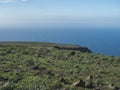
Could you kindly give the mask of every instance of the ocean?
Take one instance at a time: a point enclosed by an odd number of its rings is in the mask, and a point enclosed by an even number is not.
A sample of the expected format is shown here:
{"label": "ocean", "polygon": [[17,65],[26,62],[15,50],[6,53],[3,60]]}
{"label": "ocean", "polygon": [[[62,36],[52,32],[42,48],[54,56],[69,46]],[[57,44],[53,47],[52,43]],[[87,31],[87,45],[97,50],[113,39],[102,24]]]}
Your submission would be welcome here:
{"label": "ocean", "polygon": [[87,47],[94,53],[100,53],[105,55],[116,56],[120,56],[120,29],[114,28],[80,28],[76,27],[78,28],[16,28],[4,29],[0,29],[0,41],[26,41],[43,42],[48,42],[64,44],[70,44],[83,46]]}

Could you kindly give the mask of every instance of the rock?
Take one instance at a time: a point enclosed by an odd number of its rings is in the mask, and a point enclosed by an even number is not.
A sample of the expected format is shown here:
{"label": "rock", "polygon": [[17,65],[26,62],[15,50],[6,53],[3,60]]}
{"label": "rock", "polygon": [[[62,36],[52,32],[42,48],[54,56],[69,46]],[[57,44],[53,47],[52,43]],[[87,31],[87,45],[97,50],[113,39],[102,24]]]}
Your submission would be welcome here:
{"label": "rock", "polygon": [[42,57],[42,54],[40,53],[38,53],[38,57]]}
{"label": "rock", "polygon": [[54,46],[55,49],[68,50],[75,50],[83,52],[87,52],[91,53],[93,52],[86,47],[76,46],[70,46],[72,47],[68,46],[70,47],[66,46]]}
{"label": "rock", "polygon": [[70,55],[73,56],[77,53],[75,52],[71,52]]}
{"label": "rock", "polygon": [[90,75],[85,79],[88,81],[89,81],[93,80],[93,76],[91,75]]}
{"label": "rock", "polygon": [[114,86],[114,84],[110,84],[109,83],[108,88],[115,90],[119,90],[119,88]]}
{"label": "rock", "polygon": [[79,81],[73,83],[72,85],[77,87],[81,87],[85,88],[85,82],[83,80],[79,80]]}
{"label": "rock", "polygon": [[93,76],[91,75],[89,75],[86,79],[86,88],[92,89],[93,88],[94,88],[93,80]]}
{"label": "rock", "polygon": [[47,74],[48,75],[54,76],[54,73],[50,71],[48,71]]}
{"label": "rock", "polygon": [[8,82],[6,83],[1,87],[3,88],[7,87],[10,83]]}
{"label": "rock", "polygon": [[6,77],[7,78],[0,76],[0,81],[7,81],[9,79]]}
{"label": "rock", "polygon": [[92,89],[93,87],[94,89],[94,85],[92,81],[88,82],[87,81],[86,88]]}
{"label": "rock", "polygon": [[95,90],[101,90],[100,87],[96,87]]}
{"label": "rock", "polygon": [[93,89],[98,90],[102,90],[102,86],[103,87],[101,84],[94,87],[96,88]]}
{"label": "rock", "polygon": [[113,90],[120,90],[118,87],[114,87],[116,88]]}
{"label": "rock", "polygon": [[33,66],[32,69],[37,70],[39,70],[39,66]]}
{"label": "rock", "polygon": [[63,82],[65,84],[71,84],[64,79],[65,78],[60,78],[60,82]]}
{"label": "rock", "polygon": [[65,82],[65,79],[64,78],[60,78],[60,82]]}

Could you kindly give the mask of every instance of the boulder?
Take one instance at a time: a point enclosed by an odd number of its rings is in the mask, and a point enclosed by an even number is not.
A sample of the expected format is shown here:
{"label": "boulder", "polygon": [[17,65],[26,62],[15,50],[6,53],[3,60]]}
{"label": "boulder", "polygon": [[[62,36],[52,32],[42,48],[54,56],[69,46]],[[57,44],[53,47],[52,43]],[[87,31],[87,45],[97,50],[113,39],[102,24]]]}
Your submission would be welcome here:
{"label": "boulder", "polygon": [[115,90],[119,90],[119,88],[114,86],[114,84],[110,84],[109,83],[108,88]]}
{"label": "boulder", "polygon": [[92,75],[88,75],[90,76],[86,77],[86,80],[89,81],[93,80],[93,76]]}
{"label": "boulder", "polygon": [[73,86],[85,88],[85,82],[82,80],[78,80],[80,81],[75,82],[72,84]]}

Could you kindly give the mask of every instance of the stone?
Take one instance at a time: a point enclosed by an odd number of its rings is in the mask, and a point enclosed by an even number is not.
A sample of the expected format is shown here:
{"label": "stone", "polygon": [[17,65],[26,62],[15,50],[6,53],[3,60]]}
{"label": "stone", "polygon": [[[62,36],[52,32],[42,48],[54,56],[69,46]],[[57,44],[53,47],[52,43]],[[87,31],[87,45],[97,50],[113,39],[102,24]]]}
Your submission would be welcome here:
{"label": "stone", "polygon": [[91,75],[90,75],[85,79],[88,81],[89,81],[93,80],[93,76]]}
{"label": "stone", "polygon": [[82,80],[78,80],[80,81],[75,82],[72,84],[73,86],[85,88],[85,82]]}
{"label": "stone", "polygon": [[71,84],[64,79],[65,78],[60,78],[60,82],[63,82],[65,84]]}
{"label": "stone", "polygon": [[86,88],[92,89],[93,87],[94,89],[94,85],[92,81],[88,82],[87,81]]}
{"label": "stone", "polygon": [[39,70],[39,66],[33,66],[32,69],[37,70]]}
{"label": "stone", "polygon": [[109,83],[108,88],[115,90],[119,90],[119,88],[114,86],[114,84],[110,84]]}

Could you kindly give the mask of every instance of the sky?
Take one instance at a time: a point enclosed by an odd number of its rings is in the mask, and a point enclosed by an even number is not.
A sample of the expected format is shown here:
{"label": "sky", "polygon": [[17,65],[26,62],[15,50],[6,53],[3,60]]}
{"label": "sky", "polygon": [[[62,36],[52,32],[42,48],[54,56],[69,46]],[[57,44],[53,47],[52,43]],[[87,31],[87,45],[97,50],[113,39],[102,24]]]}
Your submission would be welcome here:
{"label": "sky", "polygon": [[120,0],[0,0],[0,27],[30,27],[30,26],[34,27],[43,26],[47,27],[48,26],[55,26],[64,25],[69,26],[73,25],[84,26],[105,27],[116,27],[120,28]]}

